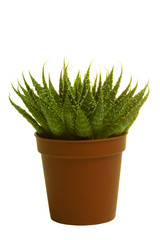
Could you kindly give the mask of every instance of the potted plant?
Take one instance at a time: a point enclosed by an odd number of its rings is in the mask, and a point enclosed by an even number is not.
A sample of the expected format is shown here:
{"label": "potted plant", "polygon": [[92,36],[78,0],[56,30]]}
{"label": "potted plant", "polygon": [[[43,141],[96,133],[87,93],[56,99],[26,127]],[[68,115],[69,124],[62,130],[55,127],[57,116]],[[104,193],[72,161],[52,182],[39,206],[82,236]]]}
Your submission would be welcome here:
{"label": "potted plant", "polygon": [[19,106],[14,103],[9,96],[9,100],[19,113],[28,120],[36,130],[35,136],[36,136],[38,150],[42,155],[42,159],[49,206],[51,218],[56,221],[61,223],[79,225],[96,224],[106,222],[114,219],[116,212],[118,190],[122,153],[126,145],[126,136],[129,129],[137,117],[140,109],[148,97],[149,91],[145,94],[148,84],[139,92],[135,94],[138,84],[131,89],[131,80],[122,93],[117,96],[117,92],[119,88],[122,77],[122,67],[120,76],[113,87],[113,68],[106,76],[105,80],[102,82],[101,74],[95,78],[93,86],[91,85],[90,76],[90,64],[82,82],[80,73],[79,71],[73,85],[71,83],[68,76],[68,66],[64,64],[60,74],[59,85],[59,91],[57,92],[52,83],[49,75],[48,85],[44,73],[44,65],[42,69],[42,86],[37,82],[29,72],[34,89],[31,88],[22,73],[25,89],[18,81],[18,89],[12,86],[17,95],[21,98],[31,115]]}

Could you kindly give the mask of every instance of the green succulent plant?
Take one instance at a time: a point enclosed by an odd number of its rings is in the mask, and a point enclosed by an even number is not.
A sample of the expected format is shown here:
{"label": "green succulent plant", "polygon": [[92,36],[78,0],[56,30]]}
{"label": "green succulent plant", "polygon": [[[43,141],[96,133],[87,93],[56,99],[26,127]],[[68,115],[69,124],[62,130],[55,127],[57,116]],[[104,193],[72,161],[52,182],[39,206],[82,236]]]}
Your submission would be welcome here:
{"label": "green succulent plant", "polygon": [[25,86],[25,89],[18,81],[18,85],[17,89],[12,85],[13,88],[16,93],[21,99],[31,114],[14,103],[9,96],[9,99],[11,103],[20,114],[27,119],[30,124],[35,128],[38,135],[45,138],[62,139],[74,140],[87,139],[99,139],[117,136],[127,132],[137,117],[140,109],[148,97],[149,93],[149,88],[146,94],[145,93],[148,86],[148,82],[141,91],[136,94],[135,93],[139,82],[131,89],[132,78],[128,85],[118,97],[117,93],[121,82],[123,69],[121,67],[121,74],[113,87],[113,76],[114,68],[108,73],[107,71],[105,80],[102,82],[101,72],[95,79],[93,85],[91,84],[90,77],[90,70],[91,66],[90,64],[82,82],[80,72],[77,75],[73,85],[71,83],[68,76],[68,65],[64,64],[60,74],[59,85],[59,91],[57,92],[52,83],[49,74],[48,85],[45,78],[44,69],[45,64],[43,65],[42,72],[42,85],[39,84],[33,77],[29,71],[29,74],[34,88],[31,88],[27,82],[23,74],[22,74]]}

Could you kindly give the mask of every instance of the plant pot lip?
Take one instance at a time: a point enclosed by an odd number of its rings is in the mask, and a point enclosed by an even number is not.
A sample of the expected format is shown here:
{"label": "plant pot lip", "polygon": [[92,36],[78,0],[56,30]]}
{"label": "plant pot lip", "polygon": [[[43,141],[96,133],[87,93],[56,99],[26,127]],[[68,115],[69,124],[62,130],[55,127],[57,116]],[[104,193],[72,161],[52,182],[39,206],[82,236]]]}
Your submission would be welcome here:
{"label": "plant pot lip", "polygon": [[43,141],[48,142],[63,143],[75,143],[73,144],[78,143],[78,144],[83,143],[94,143],[103,142],[110,141],[114,141],[126,136],[129,133],[127,132],[122,134],[114,137],[108,138],[98,139],[82,140],[67,140],[59,139],[55,139],[40,137],[37,133],[36,131],[34,134],[36,138],[38,138]]}

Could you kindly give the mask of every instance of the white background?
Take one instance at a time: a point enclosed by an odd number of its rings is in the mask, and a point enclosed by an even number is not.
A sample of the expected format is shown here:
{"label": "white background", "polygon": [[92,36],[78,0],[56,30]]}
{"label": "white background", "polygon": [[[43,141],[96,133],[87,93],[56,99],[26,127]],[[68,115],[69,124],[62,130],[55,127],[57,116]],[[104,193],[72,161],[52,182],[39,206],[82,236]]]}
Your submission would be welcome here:
{"label": "white background", "polygon": [[[46,1],[22,0],[0,0],[0,99],[1,113],[0,122],[1,130],[0,145],[1,149],[0,172],[0,239],[6,240],[15,239],[19,240],[38,239],[75,240],[84,239],[107,239],[114,240],[121,239],[125,240],[140,239],[160,239],[160,156],[159,152],[160,144],[159,138],[160,130],[160,109],[159,104],[160,70],[160,9],[158,0],[145,1],[139,0],[130,1],[124,0],[119,1],[87,0],[76,1],[70,0]],[[23,106],[11,88],[11,81],[17,87],[17,77],[22,81],[21,74],[23,70],[27,77],[27,71],[30,69],[34,76],[41,81],[41,69],[43,64],[47,59],[46,71],[50,71],[54,85],[58,84],[58,77],[64,58],[70,63],[72,78],[78,69],[84,72],[93,59],[92,71],[95,75],[95,68],[104,70],[104,66],[110,70],[113,64],[115,65],[115,76],[119,74],[120,68],[119,62],[123,63],[124,72],[122,86],[126,86],[132,73],[133,77],[133,86],[139,78],[139,91],[150,78],[150,96],[140,112],[139,117],[129,131],[126,150],[123,155],[117,212],[116,219],[108,223],[92,226],[70,226],[56,223],[50,220],[40,154],[37,151],[33,128],[13,109],[8,100],[8,95],[10,91],[12,99]]]}

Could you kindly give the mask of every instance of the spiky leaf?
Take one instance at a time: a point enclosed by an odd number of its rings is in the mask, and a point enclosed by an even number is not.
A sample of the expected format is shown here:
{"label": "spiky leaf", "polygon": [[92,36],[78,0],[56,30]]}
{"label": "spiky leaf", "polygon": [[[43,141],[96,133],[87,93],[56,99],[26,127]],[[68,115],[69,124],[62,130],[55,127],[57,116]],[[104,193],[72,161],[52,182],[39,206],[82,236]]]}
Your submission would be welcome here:
{"label": "spiky leaf", "polygon": [[77,76],[74,83],[75,100],[78,104],[81,98],[82,92],[82,88],[83,86],[81,80],[80,72],[78,72]]}
{"label": "spiky leaf", "polygon": [[131,118],[127,123],[124,129],[123,128],[123,132],[127,132],[134,122],[138,116],[140,109],[147,99],[149,95],[149,91],[150,93],[149,89],[148,92],[140,102],[134,110],[134,114],[132,110],[132,113],[129,115],[131,115],[130,118]]}
{"label": "spiky leaf", "polygon": [[44,89],[48,89],[48,88],[45,78],[44,69],[46,62],[45,62],[42,69],[42,81],[44,88]]}
{"label": "spiky leaf", "polygon": [[103,126],[104,114],[104,110],[103,95],[101,94],[99,98],[99,100],[96,107],[91,120],[92,128],[94,133],[94,137],[97,138],[101,138],[101,137],[103,134]]}
{"label": "spiky leaf", "polygon": [[113,75],[114,67],[113,67],[110,73],[106,75],[106,79],[103,84],[102,89],[104,97],[104,99],[107,99],[112,89],[113,79]]}
{"label": "spiky leaf", "polygon": [[91,90],[91,85],[89,77],[90,71],[90,65],[89,67],[86,74],[85,75],[83,82],[83,90],[82,95],[83,97],[81,99],[80,106],[82,110],[83,110],[87,117],[90,117],[92,114],[95,108],[96,104],[95,100],[93,96],[93,94]]}
{"label": "spiky leaf", "polygon": [[69,138],[74,138],[75,134],[75,124],[76,116],[76,112],[70,101],[69,97],[67,95],[64,103],[63,108],[64,121],[67,134],[68,138],[71,139]]}
{"label": "spiky leaf", "polygon": [[52,134],[58,137],[59,137],[63,136],[64,132],[64,126],[62,121],[58,116],[54,110],[42,99],[40,98],[36,98],[37,104],[39,104],[39,106],[40,106],[43,113],[44,114],[47,121],[47,123],[51,132],[52,132]]}
{"label": "spiky leaf", "polygon": [[89,139],[93,137],[93,133],[88,119],[84,112],[82,111],[80,107],[78,107],[77,112],[76,120],[75,125],[75,130],[77,138],[84,139]]}
{"label": "spiky leaf", "polygon": [[9,96],[9,99],[11,103],[20,114],[34,127],[39,135],[42,136],[48,136],[47,134],[41,126],[36,122],[34,118],[33,119],[31,115],[30,115],[23,109],[19,106],[14,103]]}
{"label": "spiky leaf", "polygon": [[[118,134],[119,135],[123,133],[123,132],[132,121],[133,123],[133,119],[136,115],[137,117],[137,110],[139,113],[139,110],[143,104],[144,103],[143,98],[145,91],[148,85],[148,83],[141,91],[128,101],[128,104],[126,104],[121,113],[118,119],[112,124],[108,126],[108,125],[105,126],[106,130],[104,135],[105,137],[114,136]],[[147,96],[148,98],[148,94],[149,94],[148,92]]]}
{"label": "spiky leaf", "polygon": [[52,95],[54,99],[59,107],[62,107],[60,100],[59,94],[58,94],[53,85],[51,81],[50,74],[49,75],[49,88],[50,92]]}
{"label": "spiky leaf", "polygon": [[102,78],[101,73],[100,71],[99,80],[99,81],[97,89],[95,96],[95,99],[98,103],[99,97],[101,95],[102,89]]}
{"label": "spiky leaf", "polygon": [[94,84],[92,88],[92,93],[95,99],[97,85],[97,80],[98,76],[97,74],[94,80]]}
{"label": "spiky leaf", "polygon": [[81,100],[80,104],[82,105],[85,100],[85,99],[87,96],[88,92],[89,92],[91,87],[90,84],[90,78],[89,80],[90,74],[90,67],[92,66],[89,66],[87,71],[84,77],[83,83],[81,84],[83,84],[82,89],[82,93]]}
{"label": "spiky leaf", "polygon": [[12,87],[16,93],[22,100],[25,105],[28,109],[29,111],[35,119],[42,127],[46,132],[46,133],[50,134],[50,132],[49,128],[47,124],[47,122],[42,112],[37,108],[36,107],[30,100],[29,96],[28,95],[24,95],[20,93],[20,91],[15,89],[13,85],[12,86]]}

